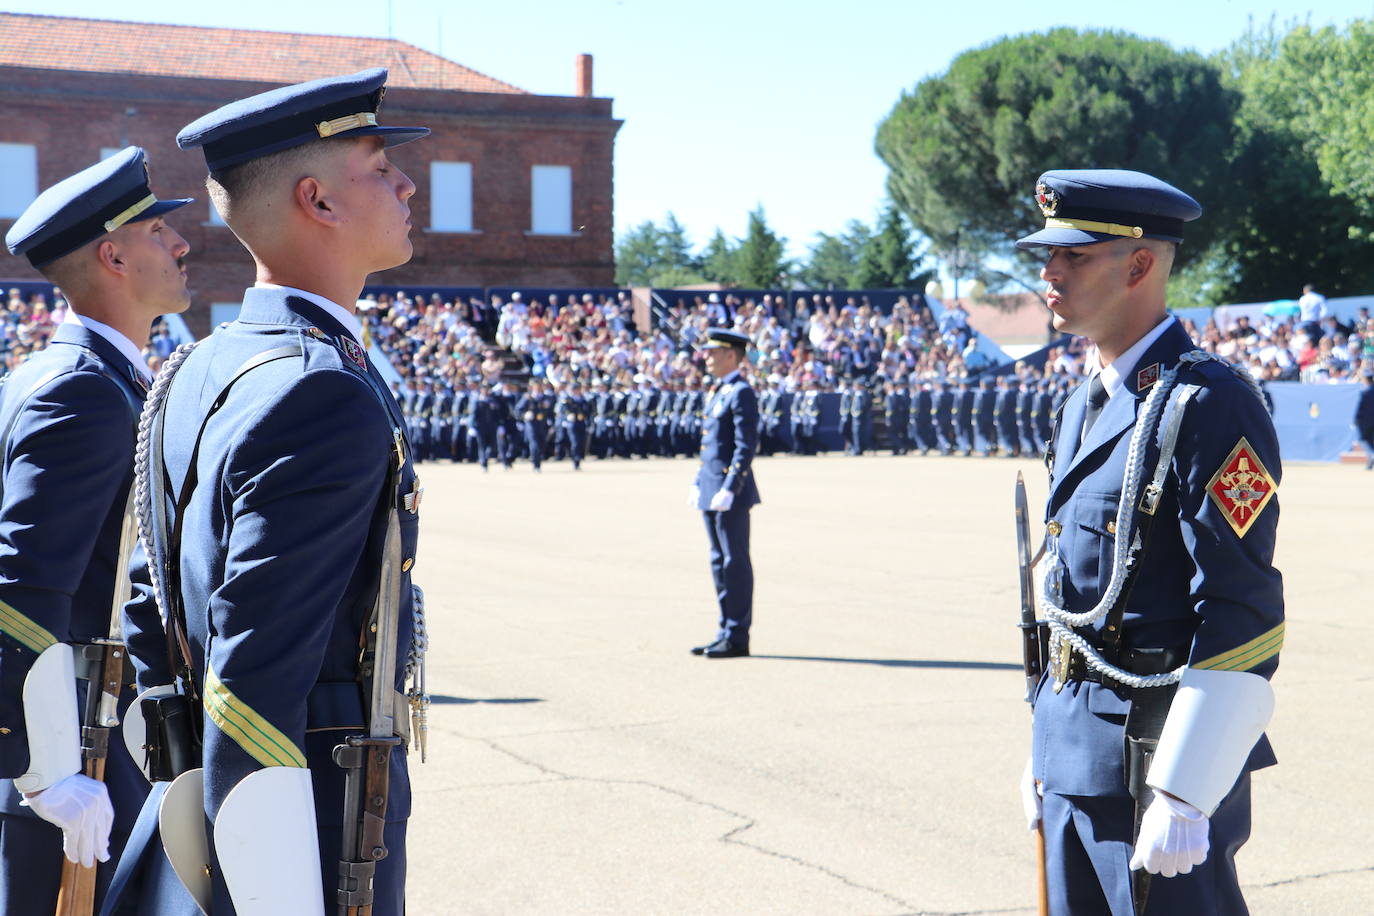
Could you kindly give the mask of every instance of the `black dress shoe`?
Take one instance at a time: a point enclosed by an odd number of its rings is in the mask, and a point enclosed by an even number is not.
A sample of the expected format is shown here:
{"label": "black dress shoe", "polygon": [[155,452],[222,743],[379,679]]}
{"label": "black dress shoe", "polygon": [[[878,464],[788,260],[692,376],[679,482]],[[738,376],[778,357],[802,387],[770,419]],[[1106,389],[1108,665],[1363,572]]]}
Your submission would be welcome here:
{"label": "black dress shoe", "polygon": [[705,649],[703,655],[707,658],[723,658],[746,657],[750,655],[749,647],[745,646],[741,647],[733,644],[728,640],[724,639]]}
{"label": "black dress shoe", "polygon": [[718,640],[714,641],[714,642],[698,646],[692,647],[690,651],[694,656],[701,656],[708,650],[717,647],[723,640]]}

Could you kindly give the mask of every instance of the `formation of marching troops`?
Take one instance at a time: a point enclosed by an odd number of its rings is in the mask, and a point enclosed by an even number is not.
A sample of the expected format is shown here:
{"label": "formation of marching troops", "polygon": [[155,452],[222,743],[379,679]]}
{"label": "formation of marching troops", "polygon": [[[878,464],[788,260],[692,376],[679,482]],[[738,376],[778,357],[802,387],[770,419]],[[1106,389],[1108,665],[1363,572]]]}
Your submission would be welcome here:
{"label": "formation of marching troops", "polygon": [[[704,410],[711,391],[698,379],[656,382],[642,376],[634,385],[571,382],[558,391],[547,381],[518,382],[507,378],[494,386],[475,382],[456,388],[442,381],[410,381],[398,394],[419,459],[480,463],[485,470],[493,460],[508,468],[519,458],[539,469],[544,460],[570,460],[578,470],[585,459],[695,456],[699,451]],[[856,456],[881,447],[899,454],[1040,456],[1051,432],[1054,416],[1074,384],[1067,376],[1026,373],[940,379],[841,381],[835,388],[812,380],[793,392],[778,379],[761,386],[759,401],[759,451],[765,455],[784,453],[811,455],[840,448]]]}

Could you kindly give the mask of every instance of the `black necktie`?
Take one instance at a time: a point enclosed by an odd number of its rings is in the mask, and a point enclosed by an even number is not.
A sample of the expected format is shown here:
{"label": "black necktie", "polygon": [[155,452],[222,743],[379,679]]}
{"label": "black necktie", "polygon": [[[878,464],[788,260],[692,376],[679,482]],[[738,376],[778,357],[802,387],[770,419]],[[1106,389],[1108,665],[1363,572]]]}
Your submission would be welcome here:
{"label": "black necktie", "polygon": [[1085,441],[1089,431],[1098,418],[1108,399],[1108,395],[1100,373],[1092,375],[1088,385],[1088,393],[1080,442]]}

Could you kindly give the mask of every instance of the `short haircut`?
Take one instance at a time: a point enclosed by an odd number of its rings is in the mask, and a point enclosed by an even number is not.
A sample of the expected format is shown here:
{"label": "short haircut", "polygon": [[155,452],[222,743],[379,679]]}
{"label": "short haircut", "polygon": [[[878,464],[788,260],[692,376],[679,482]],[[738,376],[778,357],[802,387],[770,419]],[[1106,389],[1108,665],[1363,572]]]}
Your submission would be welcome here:
{"label": "short haircut", "polygon": [[[206,180],[207,191],[215,207],[226,223],[230,223],[241,209],[252,204],[259,196],[284,180],[284,176],[295,173],[306,173],[324,152],[331,150],[331,145],[341,140],[354,140],[359,138],[340,137],[311,142],[227,167],[210,173]],[[293,185],[304,174],[296,174],[291,180]]]}

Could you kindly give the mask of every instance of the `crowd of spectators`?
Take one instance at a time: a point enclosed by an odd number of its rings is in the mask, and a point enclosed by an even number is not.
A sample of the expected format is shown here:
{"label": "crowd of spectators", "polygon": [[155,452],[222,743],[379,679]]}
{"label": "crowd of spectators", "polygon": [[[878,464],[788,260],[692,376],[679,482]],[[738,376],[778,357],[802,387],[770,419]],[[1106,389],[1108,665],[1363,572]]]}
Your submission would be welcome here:
{"label": "crowd of spectators", "polygon": [[1366,307],[1361,307],[1349,321],[1343,322],[1329,312],[1324,298],[1309,286],[1297,302],[1259,310],[1254,318],[1244,314],[1220,324],[1213,317],[1200,330],[1190,323],[1189,330],[1204,349],[1244,366],[1260,381],[1299,381],[1309,383],[1359,383],[1363,374],[1374,370],[1374,320]]}
{"label": "crowd of spectators", "polygon": [[[65,320],[68,306],[59,289],[53,286],[51,294],[36,292],[26,296],[17,288],[9,288],[0,317],[0,354],[3,358],[3,368],[0,377],[6,375],[24,361],[30,354],[46,347],[56,330]],[[159,319],[152,327],[142,350],[143,355],[154,375],[176,346],[165,320]]]}
{"label": "crowd of spectators", "polygon": [[[730,326],[746,332],[753,343],[748,370],[754,383],[798,391],[813,387],[832,392],[845,380],[870,386],[976,375],[989,365],[963,309],[956,305],[936,315],[920,294],[899,296],[889,309],[878,309],[863,296],[821,293],[786,296],[781,294],[687,293],[657,305],[652,329],[637,330],[628,291],[607,295],[580,293],[526,299],[522,294],[453,300],[437,294],[424,298],[399,291],[368,298],[363,307],[364,328],[405,382],[418,381],[457,387],[498,382],[503,374],[529,375],[561,388],[575,381],[589,386],[603,380],[612,388],[702,382],[704,371],[694,352],[709,326]],[[1356,382],[1374,367],[1374,321],[1366,307],[1346,322],[1330,313],[1323,298],[1310,287],[1296,304],[1227,320],[1184,324],[1200,347],[1246,367],[1261,381]],[[47,342],[66,315],[67,304],[55,287],[50,294],[9,290],[0,319],[0,351],[6,373]],[[1025,369],[1021,374],[1073,379],[1082,374],[1082,342],[1076,342],[1051,352],[1043,370]],[[143,352],[154,371],[176,346],[164,321],[152,328]]]}
{"label": "crowd of spectators", "polygon": [[991,364],[968,324],[968,313],[958,306],[945,311],[937,318],[920,295],[899,297],[888,311],[879,310],[864,297],[800,296],[791,301],[781,295],[740,296],[730,293],[690,293],[659,309],[652,330],[637,330],[628,293],[598,296],[586,293],[547,303],[515,293],[507,299],[452,301],[435,294],[426,299],[397,291],[365,301],[365,328],[405,381],[435,382],[456,387],[471,381],[494,383],[510,368],[561,387],[575,380],[587,386],[602,379],[613,387],[700,381],[704,370],[693,354],[710,326],[728,326],[744,331],[753,341],[749,371],[755,381],[779,383],[794,391],[814,385],[829,391],[846,379],[870,384],[972,375]]}

